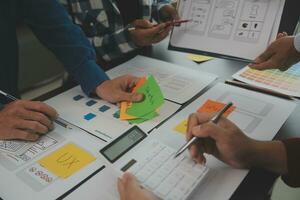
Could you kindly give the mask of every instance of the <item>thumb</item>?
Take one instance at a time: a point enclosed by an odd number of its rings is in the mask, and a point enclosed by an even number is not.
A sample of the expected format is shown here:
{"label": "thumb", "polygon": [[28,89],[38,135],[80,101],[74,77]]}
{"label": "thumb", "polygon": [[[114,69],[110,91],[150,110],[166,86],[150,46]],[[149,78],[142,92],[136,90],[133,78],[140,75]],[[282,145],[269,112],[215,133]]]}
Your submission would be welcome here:
{"label": "thumb", "polygon": [[138,102],[142,101],[144,96],[142,95],[144,94],[136,93],[132,93],[120,91],[120,95],[117,95],[121,98],[117,99],[118,102],[122,101],[133,102]]}
{"label": "thumb", "polygon": [[133,23],[133,25],[137,28],[151,28],[153,26],[151,22],[150,24],[150,21],[146,20],[135,20]]}
{"label": "thumb", "polygon": [[123,178],[124,183],[126,191],[127,190],[132,191],[132,189],[139,188],[140,188],[140,186],[136,178],[130,173],[126,173],[128,172],[124,173]]}

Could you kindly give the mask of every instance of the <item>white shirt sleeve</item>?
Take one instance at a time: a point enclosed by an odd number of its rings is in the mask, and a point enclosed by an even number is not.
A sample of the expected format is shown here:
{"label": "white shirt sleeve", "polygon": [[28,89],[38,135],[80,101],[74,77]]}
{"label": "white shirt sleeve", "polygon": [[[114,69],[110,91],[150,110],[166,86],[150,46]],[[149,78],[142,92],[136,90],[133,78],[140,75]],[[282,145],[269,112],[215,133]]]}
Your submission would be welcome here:
{"label": "white shirt sleeve", "polygon": [[300,52],[300,34],[297,34],[294,39],[294,45],[297,51]]}

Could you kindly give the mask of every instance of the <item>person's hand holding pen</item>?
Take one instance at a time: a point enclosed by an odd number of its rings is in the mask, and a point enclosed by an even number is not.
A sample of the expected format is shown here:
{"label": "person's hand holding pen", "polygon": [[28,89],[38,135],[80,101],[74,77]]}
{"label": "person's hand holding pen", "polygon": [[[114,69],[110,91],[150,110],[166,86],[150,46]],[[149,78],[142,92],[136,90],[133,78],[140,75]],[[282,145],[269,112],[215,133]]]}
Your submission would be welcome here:
{"label": "person's hand holding pen", "polygon": [[140,47],[147,46],[157,43],[161,41],[167,37],[169,33],[172,28],[172,26],[168,26],[166,23],[154,24],[147,20],[136,20],[131,24],[134,28],[129,30],[131,36],[133,41],[136,45]]}
{"label": "person's hand holding pen", "polygon": [[287,33],[279,33],[276,40],[270,44],[268,48],[260,55],[254,60],[254,63],[249,65],[251,68],[260,70],[271,69],[278,69],[282,71],[286,70],[294,64],[300,61],[300,52],[297,51],[294,45],[294,41],[295,37],[291,36],[288,36]]}
{"label": "person's hand holding pen", "polygon": [[188,141],[195,136],[199,138],[198,140],[191,145],[189,149],[192,159],[200,163],[205,163],[206,159],[204,153],[213,155],[214,157],[235,168],[245,168],[258,167],[267,169],[280,174],[285,174],[287,171],[287,165],[285,147],[281,141],[260,141],[249,138],[233,123],[229,120],[225,118],[220,119],[217,124],[211,123],[210,120],[213,116],[212,114],[202,113],[196,113],[190,115],[188,122],[187,139]]}
{"label": "person's hand holding pen", "polygon": [[40,102],[21,100],[17,100],[5,106],[0,112],[0,139],[2,140],[15,139],[19,139],[33,141],[37,140],[40,136],[50,131],[54,128],[53,122],[58,116],[57,112],[52,108],[44,103]]}

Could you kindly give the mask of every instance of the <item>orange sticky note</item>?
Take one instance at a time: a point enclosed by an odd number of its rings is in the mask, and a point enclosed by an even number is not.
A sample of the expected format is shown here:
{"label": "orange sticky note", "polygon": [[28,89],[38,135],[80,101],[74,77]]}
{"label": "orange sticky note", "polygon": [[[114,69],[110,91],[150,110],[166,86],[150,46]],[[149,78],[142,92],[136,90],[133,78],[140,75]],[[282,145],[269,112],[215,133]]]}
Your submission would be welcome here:
{"label": "orange sticky note", "polygon": [[[131,102],[121,102],[120,109],[120,120],[130,120],[138,118],[134,116],[132,116],[127,114],[127,109],[131,106]],[[132,93],[136,92],[145,82],[147,80],[146,77],[142,77],[142,79],[141,77],[134,88],[133,87]]]}
{"label": "orange sticky note", "polygon": [[[199,112],[211,113],[220,111],[226,104],[224,104],[224,103],[211,100],[208,100],[196,111]],[[232,106],[222,115],[226,117],[236,109],[234,108],[236,107]]]}

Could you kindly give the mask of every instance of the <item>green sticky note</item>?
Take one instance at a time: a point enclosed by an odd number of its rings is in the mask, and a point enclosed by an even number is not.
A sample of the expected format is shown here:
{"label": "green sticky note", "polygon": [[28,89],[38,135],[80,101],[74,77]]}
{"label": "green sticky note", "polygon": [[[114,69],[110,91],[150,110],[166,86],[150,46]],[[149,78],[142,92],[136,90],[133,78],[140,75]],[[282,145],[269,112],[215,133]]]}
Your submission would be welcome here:
{"label": "green sticky note", "polygon": [[144,84],[137,91],[137,93],[141,93],[144,94],[144,100],[141,102],[137,102],[133,103],[131,107],[127,110],[127,114],[140,118],[148,113],[153,112],[158,108],[164,103],[164,98],[159,86],[153,76],[150,76]]}
{"label": "green sticky note", "polygon": [[140,118],[135,119],[131,120],[127,120],[130,122],[128,123],[135,124],[139,124],[152,119],[158,116],[158,113],[155,112],[151,112],[145,115]]}

